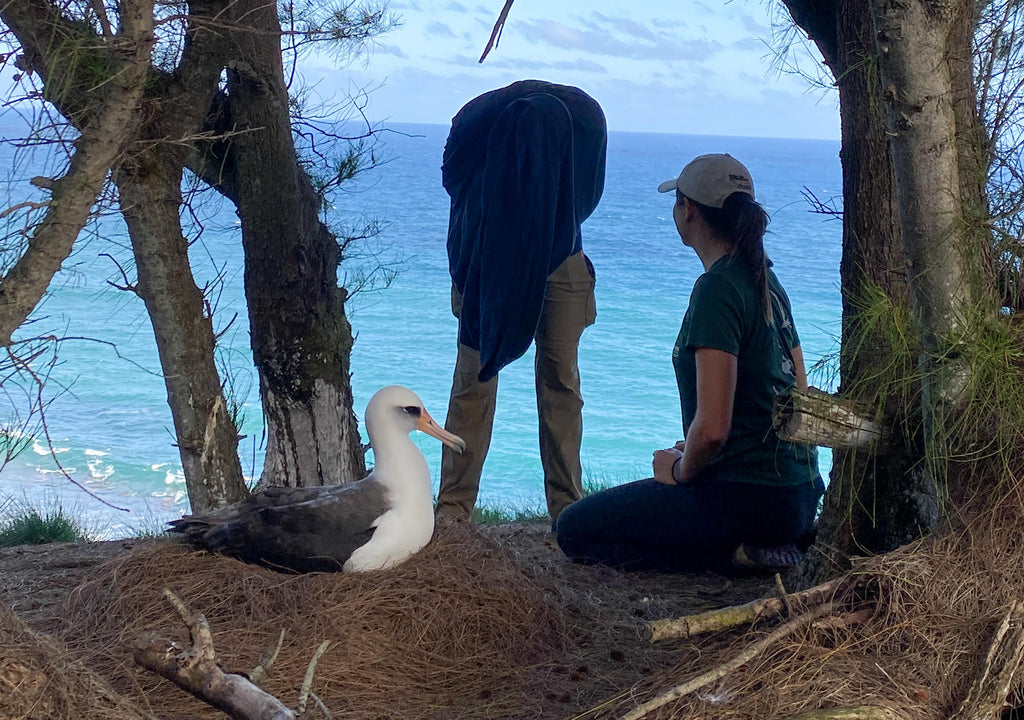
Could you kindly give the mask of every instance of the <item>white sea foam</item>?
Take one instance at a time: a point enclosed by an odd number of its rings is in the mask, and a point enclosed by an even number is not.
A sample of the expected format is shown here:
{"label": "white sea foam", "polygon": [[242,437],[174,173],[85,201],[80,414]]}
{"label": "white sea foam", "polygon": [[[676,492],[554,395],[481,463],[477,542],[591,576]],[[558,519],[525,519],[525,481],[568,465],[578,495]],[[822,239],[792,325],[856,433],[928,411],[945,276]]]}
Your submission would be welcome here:
{"label": "white sea foam", "polygon": [[186,481],[182,470],[174,471],[169,470],[165,472],[164,482],[168,485],[183,483]]}
{"label": "white sea foam", "polygon": [[51,446],[44,441],[34,440],[33,442],[32,449],[37,455],[46,456],[53,454],[61,454],[69,451],[70,447],[61,447]]}
{"label": "white sea foam", "polygon": [[84,451],[84,455],[92,457],[101,457],[109,455],[109,452],[87,448]]}
{"label": "white sea foam", "polygon": [[94,459],[87,462],[90,475],[93,480],[105,480],[111,477],[115,472],[114,467],[98,459]]}

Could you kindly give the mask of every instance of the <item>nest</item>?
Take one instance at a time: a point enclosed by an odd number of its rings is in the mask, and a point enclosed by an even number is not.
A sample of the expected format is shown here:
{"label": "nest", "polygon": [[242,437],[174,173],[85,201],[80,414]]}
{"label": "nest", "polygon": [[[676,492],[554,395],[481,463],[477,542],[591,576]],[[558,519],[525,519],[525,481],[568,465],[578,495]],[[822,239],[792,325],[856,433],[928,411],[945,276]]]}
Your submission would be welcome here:
{"label": "nest", "polygon": [[101,677],[73,658],[62,644],[52,638],[35,633],[6,607],[0,607],[0,718],[14,718],[24,720],[151,720],[151,716],[142,715],[134,705],[118,695]]}
{"label": "nest", "polygon": [[311,657],[323,640],[331,645],[318,662],[312,690],[336,718],[498,717],[526,712],[539,694],[533,669],[548,664],[564,652],[564,620],[542,591],[497,547],[464,522],[439,528],[429,546],[401,566],[385,572],[285,575],[219,556],[192,552],[177,543],[151,542],[101,567],[93,580],[77,588],[65,605],[63,638],[73,650],[90,655],[90,665],[136,707],[150,707],[159,718],[224,717],[176,686],[133,664],[130,644],[149,630],[188,646],[190,642],[180,617],[161,595],[165,587],[175,593],[192,612],[202,612],[209,621],[220,666],[229,672],[250,672],[285,633],[281,649],[262,688],[293,706]]}
{"label": "nest", "polygon": [[[1024,499],[1014,490],[956,530],[911,544],[889,554],[864,560],[839,584],[832,599],[836,612],[770,645],[764,653],[718,680],[643,715],[648,720],[677,718],[717,720],[791,718],[819,709],[873,706],[878,717],[912,720],[935,720],[953,717],[984,665],[997,628],[1015,602],[1021,601],[1024,584]],[[681,660],[675,668],[656,676],[594,717],[622,717],[642,703],[726,661],[765,637],[776,627],[763,624],[724,645],[719,637],[680,647]],[[1019,688],[1023,679],[1018,667],[1012,687]]]}

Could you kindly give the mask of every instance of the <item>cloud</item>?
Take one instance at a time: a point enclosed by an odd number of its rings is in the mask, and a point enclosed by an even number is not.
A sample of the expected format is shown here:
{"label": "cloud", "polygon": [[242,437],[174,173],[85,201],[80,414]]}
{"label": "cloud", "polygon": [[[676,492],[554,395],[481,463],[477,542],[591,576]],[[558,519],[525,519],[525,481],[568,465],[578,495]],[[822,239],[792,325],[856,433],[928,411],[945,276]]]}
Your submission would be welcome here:
{"label": "cloud", "polygon": [[431,37],[454,38],[455,34],[448,25],[440,22],[435,21],[428,23],[425,27],[425,34]]}
{"label": "cloud", "polygon": [[374,50],[375,54],[378,53],[392,56],[403,59],[407,59],[409,57],[400,46],[383,43],[379,43]]}
{"label": "cloud", "polygon": [[605,29],[578,29],[556,22],[545,20],[521,21],[516,24],[516,32],[529,42],[537,44],[546,44],[562,49],[607,56],[641,60],[671,61],[676,60],[702,60],[710,57],[722,49],[722,45],[716,41],[702,39],[682,41],[665,34],[652,34],[650,40],[627,34],[625,39],[621,39],[612,31]]}
{"label": "cloud", "polygon": [[461,13],[465,13],[469,12],[468,8],[460,3],[453,0],[446,5],[444,9],[452,11]]}
{"label": "cloud", "polygon": [[585,21],[585,24],[597,30],[604,30],[610,26],[634,38],[645,40],[652,42],[656,42],[657,38],[651,29],[635,21],[625,18],[618,18],[607,16],[597,12],[593,12],[591,21]]}
{"label": "cloud", "polygon": [[770,37],[772,33],[771,28],[759,22],[752,16],[748,14],[744,14],[741,18],[742,26],[747,32],[760,37]]}

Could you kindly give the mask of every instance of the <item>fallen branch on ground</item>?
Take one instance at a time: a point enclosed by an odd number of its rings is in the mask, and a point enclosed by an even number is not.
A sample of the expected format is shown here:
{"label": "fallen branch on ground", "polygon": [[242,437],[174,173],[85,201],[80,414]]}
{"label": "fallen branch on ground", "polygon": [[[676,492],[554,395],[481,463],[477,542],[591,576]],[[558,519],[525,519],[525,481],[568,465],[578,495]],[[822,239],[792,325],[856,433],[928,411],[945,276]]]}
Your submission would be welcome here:
{"label": "fallen branch on ground", "polygon": [[723,608],[694,615],[652,621],[647,624],[651,642],[675,638],[685,639],[701,634],[720,631],[755,622],[760,619],[780,616],[787,608],[787,601],[792,608],[797,609],[818,605],[832,598],[840,584],[841,579],[836,579],[800,592],[787,594],[786,598],[762,598],[742,605]]}
{"label": "fallen branch on ground", "polygon": [[792,716],[784,720],[897,720],[899,716],[892,709],[875,706],[857,706],[855,707],[841,707],[815,710]]}
{"label": "fallen branch on ground", "polygon": [[1011,606],[997,628],[978,677],[956,712],[951,716],[950,720],[985,720],[998,716],[1007,705],[1014,678],[1024,661],[1024,603],[1016,601]]}
{"label": "fallen branch on ground", "polygon": [[811,625],[820,618],[830,614],[835,610],[835,604],[829,601],[780,626],[761,640],[751,645],[727,662],[701,675],[671,689],[642,704],[626,715],[622,720],[639,720],[650,712],[716,681],[729,673],[754,659],[772,645],[788,635]]}
{"label": "fallen branch on ground", "polygon": [[[277,698],[261,689],[244,675],[225,673],[217,664],[210,627],[205,617],[200,613],[192,614],[174,593],[165,588],[164,595],[189,627],[192,644],[191,648],[185,648],[170,640],[161,638],[155,633],[147,633],[135,642],[134,657],[136,662],[170,680],[194,696],[238,720],[296,720],[304,711],[316,663],[326,647],[322,644],[307,671],[300,699],[302,710],[298,715]],[[265,670],[273,661],[273,657],[261,667]]]}

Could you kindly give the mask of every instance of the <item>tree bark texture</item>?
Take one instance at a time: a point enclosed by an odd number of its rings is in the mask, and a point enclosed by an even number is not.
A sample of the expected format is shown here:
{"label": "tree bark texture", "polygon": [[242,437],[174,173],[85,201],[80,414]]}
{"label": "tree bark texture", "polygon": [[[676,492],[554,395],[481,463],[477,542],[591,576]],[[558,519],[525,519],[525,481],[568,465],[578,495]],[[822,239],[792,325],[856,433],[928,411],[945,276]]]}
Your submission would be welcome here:
{"label": "tree bark texture", "polygon": [[[865,323],[863,312],[872,288],[877,288],[898,308],[909,304],[906,269],[899,227],[892,160],[890,155],[881,80],[878,73],[873,26],[868,0],[785,0],[792,17],[808,33],[819,48],[836,81],[840,102],[843,186],[843,245],[840,271],[842,290],[842,322],[840,356],[840,391],[872,402],[885,395],[886,389],[876,382],[876,363],[887,355],[883,333]],[[850,554],[888,551],[928,531],[937,520],[934,501],[920,490],[921,480],[912,469],[916,452],[913,436],[901,444],[896,436],[884,457],[869,450],[835,451],[832,473],[818,527],[818,539],[801,570],[800,584],[810,587],[845,565]],[[893,429],[906,425],[899,417],[912,409],[887,406],[878,422]]]}
{"label": "tree bark texture", "polygon": [[193,3],[182,58],[173,76],[160,78],[147,98],[148,121],[140,131],[140,149],[115,176],[120,195],[122,214],[128,224],[138,275],[137,293],[144,300],[153,326],[192,512],[201,514],[240,501],[249,495],[237,453],[238,428],[230,415],[215,361],[216,340],[202,291],[196,286],[189,263],[187,239],[183,236],[179,213],[183,204],[181,184],[189,140],[201,130],[217,87],[226,52],[219,34],[203,31],[204,21],[223,11],[226,3]]}
{"label": "tree bark texture", "polygon": [[245,253],[245,285],[253,347],[267,427],[267,448],[261,485],[306,486],[345,483],[365,476],[365,465],[353,407],[349,370],[352,332],[344,311],[345,291],[338,287],[337,274],[340,252],[335,237],[319,218],[323,203],[297,158],[291,133],[287,88],[283,72],[280,43],[281,32],[275,6],[259,0],[239,0],[230,6],[228,34],[234,55],[228,65],[227,106],[232,130],[229,174],[241,181],[228,184],[236,191]]}
{"label": "tree bark texture", "polygon": [[[23,49],[18,63],[24,70],[39,73],[46,88],[61,88],[64,96],[52,98],[55,104],[76,107],[78,112],[64,114],[77,119],[76,127],[81,131],[67,173],[53,184],[50,208],[29,239],[26,251],[0,282],[0,346],[10,345],[12,333],[24,322],[46,292],[50,282],[68,256],[104,184],[108,171],[118,163],[128,142],[132,141],[139,117],[139,107],[154,42],[153,0],[132,0],[125,2],[118,32],[109,42],[89,35],[64,20],[54,8],[42,0],[25,0],[0,4],[0,19],[14,34]],[[97,75],[96,66],[106,69]]]}
{"label": "tree bark texture", "polygon": [[957,128],[946,40],[952,26],[953,10],[942,2],[872,0],[871,7],[876,28],[879,68],[885,89],[884,96],[896,182],[897,210],[908,264],[912,306],[923,333],[925,350],[935,353],[945,342],[944,338],[962,326],[961,312],[971,296],[962,237],[963,220],[961,212],[960,175],[956,142]]}
{"label": "tree bark texture", "polygon": [[922,353],[918,362],[921,370],[923,425],[928,473],[939,507],[948,495],[946,466],[949,456],[946,428],[950,426],[970,370],[959,355],[958,345],[964,341],[965,314],[983,295],[971,267],[972,246],[965,222],[954,84],[948,43],[958,22],[969,21],[973,14],[958,12],[958,4],[951,2],[871,0],[871,8],[875,26],[880,71],[885,87],[886,114],[894,163],[901,232],[908,261],[911,302]]}

